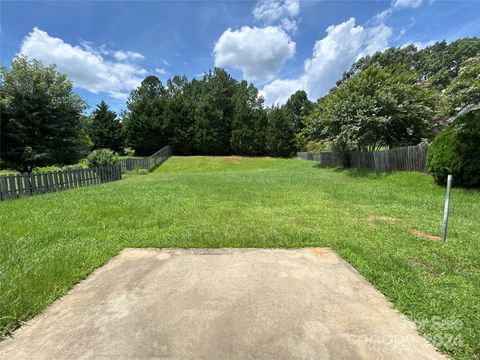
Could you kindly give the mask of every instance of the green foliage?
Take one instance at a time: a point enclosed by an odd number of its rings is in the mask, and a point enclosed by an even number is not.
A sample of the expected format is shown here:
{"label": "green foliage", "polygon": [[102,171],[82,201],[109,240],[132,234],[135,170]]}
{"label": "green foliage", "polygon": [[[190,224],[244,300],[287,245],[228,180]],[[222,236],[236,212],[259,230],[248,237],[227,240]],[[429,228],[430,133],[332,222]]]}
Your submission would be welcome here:
{"label": "green foliage", "polygon": [[437,183],[445,185],[448,174],[452,174],[454,185],[470,187],[480,187],[480,107],[475,110],[469,111],[460,116],[447,128],[441,133],[437,137],[429,149],[427,156],[427,162],[429,171],[432,175]]}
{"label": "green foliage", "polygon": [[209,154],[224,155],[233,152],[240,154],[260,155],[265,153],[265,140],[266,114],[263,108],[263,100],[254,86],[245,82],[238,83],[228,72],[220,68],[216,68],[204,75],[202,79],[189,81],[183,76],[175,76],[168,80],[166,89],[157,78],[152,76],[147,77],[138,88],[133,91],[127,104],[129,112],[123,115],[124,121],[124,131],[128,144],[136,150],[137,155],[149,155],[168,144],[173,146],[175,153],[184,155],[193,154]]}
{"label": "green foliage", "polygon": [[295,131],[298,133],[302,131],[305,125],[304,122],[305,117],[309,115],[313,109],[313,103],[308,99],[307,94],[304,90],[299,90],[291,95],[285,104],[284,107],[287,111],[292,119]]}
{"label": "green foliage", "polygon": [[72,91],[72,82],[64,75],[57,72],[54,66],[44,67],[40,61],[34,60],[29,61],[26,57],[18,57],[12,63],[11,70],[3,65],[0,70],[0,101],[1,123],[0,133],[1,151],[1,157],[5,167],[10,167],[22,172],[29,172],[35,167],[56,164],[74,164],[86,154],[91,143],[83,127],[81,115],[86,106],[85,101]]}
{"label": "green foliage", "polygon": [[263,110],[263,99],[258,94],[258,90],[251,84],[248,85],[246,81],[242,81],[238,87],[235,96],[235,105],[232,126],[231,143],[232,151],[237,154],[246,155],[258,155],[265,154],[265,139],[267,122],[265,113]]}
{"label": "green foliage", "polygon": [[317,102],[314,109],[307,119],[305,132],[310,140],[317,141],[329,140],[343,143],[342,147],[363,150],[372,150],[402,144],[410,145],[419,143],[422,139],[431,136],[438,98],[437,93],[425,85],[419,84],[415,73],[401,65],[383,68],[378,65],[372,65],[343,83]]}
{"label": "green foliage", "polygon": [[269,155],[281,157],[288,157],[292,156],[296,149],[295,141],[295,134],[292,122],[286,110],[279,107],[273,107],[268,114],[268,121],[266,137],[267,150]]}
{"label": "green foliage", "polygon": [[236,91],[237,83],[224,69],[216,68],[204,75],[201,87],[202,91],[199,98],[197,108],[195,114],[195,146],[199,154],[211,154],[216,155],[229,154],[231,151],[230,147],[231,129],[234,111],[234,104],[233,97]]}
{"label": "green foliage", "polygon": [[350,78],[372,66],[389,67],[400,63],[417,74],[419,81],[427,81],[438,90],[444,89],[449,85],[452,80],[458,76],[460,70],[468,59],[480,55],[480,39],[476,38],[466,38],[454,41],[448,44],[444,41],[438,42],[423,49],[419,50],[413,45],[395,48],[389,48],[382,52],[378,52],[371,56],[366,56],[361,58],[353,64],[349,70],[344,73],[343,77],[336,85],[347,82]]}
{"label": "green foliage", "polygon": [[91,168],[100,167],[111,166],[115,164],[119,160],[118,155],[109,149],[96,149],[87,155],[88,165]]}
{"label": "green foliage", "polygon": [[147,76],[138,88],[133,90],[127,102],[129,112],[124,119],[124,133],[126,137],[127,144],[132,147],[138,156],[150,155],[157,151],[168,144],[168,137],[166,125],[163,118],[166,105],[165,90],[160,80],[154,76]]}
{"label": "green foliage", "polygon": [[123,154],[128,157],[132,157],[135,156],[135,151],[130,147],[125,147],[123,150]]}
{"label": "green foliage", "polygon": [[458,77],[454,79],[446,90],[446,94],[450,100],[451,112],[454,113],[459,111],[467,105],[476,104],[480,104],[480,55],[465,61],[464,65],[460,70]]}
{"label": "green foliage", "polygon": [[102,100],[97,106],[90,116],[87,125],[87,131],[93,143],[93,149],[107,148],[117,152],[121,150],[123,145],[122,132],[122,124],[118,121],[116,113],[113,111],[109,110],[109,106]]}

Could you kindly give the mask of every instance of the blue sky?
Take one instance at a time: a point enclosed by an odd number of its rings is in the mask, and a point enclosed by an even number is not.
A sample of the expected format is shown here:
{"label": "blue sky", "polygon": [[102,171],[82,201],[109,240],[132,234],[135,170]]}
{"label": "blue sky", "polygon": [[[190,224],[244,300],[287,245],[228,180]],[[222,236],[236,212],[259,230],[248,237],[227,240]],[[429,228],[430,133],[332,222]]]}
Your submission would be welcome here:
{"label": "blue sky", "polygon": [[327,1],[262,0],[258,1],[54,1],[1,1],[1,63],[8,64],[20,52],[48,63],[54,63],[73,80],[77,92],[84,96],[92,107],[104,98],[116,111],[123,109],[127,95],[147,74],[154,74],[164,81],[174,74],[185,74],[188,78],[196,77],[216,65],[225,67],[238,79],[244,78],[255,83],[269,103],[282,103],[294,90],[305,89],[313,101],[326,92],[357,57],[391,46],[402,46],[411,42],[421,47],[437,40],[445,39],[449,41],[464,37],[480,36],[480,1],[404,0],[378,1]]}

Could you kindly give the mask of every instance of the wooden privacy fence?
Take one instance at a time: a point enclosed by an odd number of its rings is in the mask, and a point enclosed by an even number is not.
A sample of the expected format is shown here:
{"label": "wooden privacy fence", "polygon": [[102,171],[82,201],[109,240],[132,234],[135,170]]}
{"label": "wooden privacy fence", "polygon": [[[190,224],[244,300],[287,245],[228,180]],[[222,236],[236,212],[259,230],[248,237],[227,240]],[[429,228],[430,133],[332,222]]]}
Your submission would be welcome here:
{"label": "wooden privacy fence", "polygon": [[122,177],[120,165],[118,163],[109,167],[103,167],[82,169],[64,170],[44,172],[2,175],[0,177],[0,201],[22,197],[59,191],[62,190],[88,186],[105,183],[122,179]]}
{"label": "wooden privacy fence", "polygon": [[166,146],[161,149],[155,153],[148,157],[144,158],[136,159],[138,158],[121,159],[119,162],[121,167],[121,172],[131,171],[135,169],[146,169],[150,171],[159,166],[172,155],[172,151],[170,146]]}
{"label": "wooden privacy fence", "polygon": [[[427,172],[426,160],[426,156],[428,149],[428,145],[423,143],[418,145],[374,152],[366,151],[357,151],[349,153],[350,167],[375,170],[380,171],[412,171]],[[300,158],[307,160],[314,160],[322,164],[329,166],[343,166],[341,158],[338,154],[330,152],[300,152],[296,155]]]}

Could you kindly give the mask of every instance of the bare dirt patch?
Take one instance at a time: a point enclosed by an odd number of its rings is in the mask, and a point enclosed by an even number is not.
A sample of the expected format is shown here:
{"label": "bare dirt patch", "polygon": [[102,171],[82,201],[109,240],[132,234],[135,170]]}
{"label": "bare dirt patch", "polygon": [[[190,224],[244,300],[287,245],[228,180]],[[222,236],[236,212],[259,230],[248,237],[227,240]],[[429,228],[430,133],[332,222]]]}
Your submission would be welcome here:
{"label": "bare dirt patch", "polygon": [[441,237],[439,236],[427,233],[420,230],[415,229],[411,229],[411,233],[417,236],[422,237],[429,240],[436,241],[442,240],[441,239]]}

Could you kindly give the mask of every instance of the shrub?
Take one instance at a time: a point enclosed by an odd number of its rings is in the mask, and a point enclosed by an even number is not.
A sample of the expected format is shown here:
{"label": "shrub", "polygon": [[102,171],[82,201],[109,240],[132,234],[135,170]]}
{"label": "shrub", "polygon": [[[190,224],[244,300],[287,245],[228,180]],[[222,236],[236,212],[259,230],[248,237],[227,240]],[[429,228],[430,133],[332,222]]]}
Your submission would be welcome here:
{"label": "shrub", "polygon": [[118,155],[111,150],[103,148],[104,149],[98,149],[93,151],[87,156],[88,164],[89,168],[99,167],[110,166],[114,164],[118,161]]}
{"label": "shrub", "polygon": [[480,186],[480,107],[477,108],[464,113],[456,118],[452,124],[437,136],[433,143],[430,147],[427,156],[427,163],[429,171],[432,175],[437,183],[442,184],[446,183],[447,174],[452,174],[453,178],[453,184],[458,186],[475,187]]}
{"label": "shrub", "polygon": [[123,150],[124,155],[129,157],[133,157],[135,154],[135,150],[130,147],[125,147]]}

